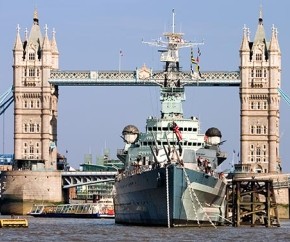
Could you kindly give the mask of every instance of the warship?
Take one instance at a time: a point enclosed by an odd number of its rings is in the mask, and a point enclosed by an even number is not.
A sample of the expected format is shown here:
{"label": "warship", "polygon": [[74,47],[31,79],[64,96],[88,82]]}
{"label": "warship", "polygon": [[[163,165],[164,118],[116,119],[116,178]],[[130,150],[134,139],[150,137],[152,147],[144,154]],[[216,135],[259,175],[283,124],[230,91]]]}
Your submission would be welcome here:
{"label": "warship", "polygon": [[[219,129],[212,127],[207,130],[205,134],[201,133],[200,122],[197,117],[184,118],[182,104],[185,99],[185,83],[180,81],[182,73],[179,61],[179,48],[191,47],[191,63],[198,64],[193,57],[193,48],[198,48],[199,43],[185,41],[182,33],[174,32],[174,10],[173,12],[172,31],[164,33],[164,37],[152,42],[142,42],[150,45],[160,47],[161,56],[160,60],[165,63],[163,72],[157,74],[162,78],[154,78],[147,76],[148,80],[154,80],[160,86],[161,118],[156,118],[151,116],[146,120],[146,132],[140,132],[136,126],[130,124],[124,128],[121,136],[125,144],[123,149],[118,150],[117,157],[125,164],[124,169],[118,172],[114,188],[115,223],[120,224],[152,226],[166,226],[170,227],[185,226],[215,226],[224,224],[226,179],[223,174],[218,172],[218,167],[226,158],[226,153],[220,150],[221,140],[222,135]],[[190,75],[192,80],[197,81],[202,78],[198,68],[191,68]]]}

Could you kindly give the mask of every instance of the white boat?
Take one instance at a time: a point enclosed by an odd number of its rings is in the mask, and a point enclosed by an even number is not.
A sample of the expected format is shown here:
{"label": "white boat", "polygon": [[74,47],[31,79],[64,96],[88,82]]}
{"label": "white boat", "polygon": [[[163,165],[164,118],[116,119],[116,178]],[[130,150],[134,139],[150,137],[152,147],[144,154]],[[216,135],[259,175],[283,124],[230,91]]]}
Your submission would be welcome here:
{"label": "white boat", "polygon": [[110,199],[101,199],[96,203],[86,203],[66,204],[54,205],[34,204],[31,211],[27,214],[36,217],[50,217],[73,218],[113,218],[115,217],[113,200],[109,198]]}

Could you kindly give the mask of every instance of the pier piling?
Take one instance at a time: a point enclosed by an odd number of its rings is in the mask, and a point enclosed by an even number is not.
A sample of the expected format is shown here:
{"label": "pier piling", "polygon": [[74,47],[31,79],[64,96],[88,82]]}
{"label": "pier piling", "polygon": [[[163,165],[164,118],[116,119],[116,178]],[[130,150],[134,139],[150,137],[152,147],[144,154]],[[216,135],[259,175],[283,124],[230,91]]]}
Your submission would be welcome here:
{"label": "pier piling", "polygon": [[278,210],[274,192],[273,183],[273,179],[257,179],[253,178],[249,179],[243,178],[244,179],[238,178],[240,179],[233,179],[231,183],[228,184],[227,188],[226,197],[227,201],[226,210],[226,217],[232,221],[232,225],[236,227],[243,225],[251,225],[249,226],[263,225],[267,227],[271,227],[275,226],[280,227],[280,223],[278,215]]}

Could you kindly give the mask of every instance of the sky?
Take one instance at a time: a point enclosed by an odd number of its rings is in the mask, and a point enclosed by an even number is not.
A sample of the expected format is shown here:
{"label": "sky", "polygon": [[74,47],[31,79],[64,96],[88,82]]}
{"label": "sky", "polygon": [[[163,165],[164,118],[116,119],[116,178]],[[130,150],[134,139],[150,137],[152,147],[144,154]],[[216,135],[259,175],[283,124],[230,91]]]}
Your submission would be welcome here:
{"label": "sky", "polygon": [[[201,71],[238,71],[240,63],[239,54],[244,25],[250,28],[252,41],[257,28],[260,8],[262,4],[264,24],[267,40],[271,38],[271,30],[273,23],[278,29],[278,37],[282,55],[282,89],[290,95],[290,48],[289,44],[290,38],[288,15],[289,15],[290,1],[284,0],[273,1],[251,0],[236,1],[228,0],[211,1],[171,0],[162,1],[150,0],[145,1],[131,0],[90,0],[82,1],[52,0],[48,1],[34,0],[0,0],[0,94],[4,93],[13,84],[13,48],[16,36],[16,28],[19,23],[22,39],[26,28],[30,31],[32,25],[33,11],[37,7],[40,24],[44,35],[44,26],[48,24],[48,32],[50,36],[54,27],[56,34],[56,39],[60,55],[59,64],[60,70],[119,70],[119,53],[122,49],[121,70],[134,70],[144,64],[154,70],[161,70],[163,65],[159,61],[159,55],[156,48],[142,44],[142,39],[149,41],[161,37],[162,33],[171,29],[172,9],[175,9],[175,30],[185,33],[184,39],[191,41],[205,41],[201,48],[200,65]],[[140,131],[144,131],[147,117],[151,115],[159,118],[160,112],[159,90],[154,87],[59,87],[58,124],[58,152],[67,156],[69,164],[76,168],[83,162],[85,154],[92,154],[94,164],[97,156],[103,155],[104,149],[110,149],[110,158],[116,158],[117,149],[123,148],[124,144],[120,137],[124,127],[129,124],[137,126]],[[237,154],[240,148],[240,104],[238,87],[186,87],[185,117],[196,116],[200,118],[202,133],[211,127],[217,127],[223,134],[222,140],[227,140],[221,148],[229,154],[225,166],[238,162]],[[281,99],[280,120],[280,154],[283,172],[290,173],[290,148],[290,131],[289,122],[290,108],[285,101]],[[0,153],[13,153],[13,105],[0,118]],[[181,50],[181,65],[184,71],[189,70],[190,66],[189,60],[190,50]]]}

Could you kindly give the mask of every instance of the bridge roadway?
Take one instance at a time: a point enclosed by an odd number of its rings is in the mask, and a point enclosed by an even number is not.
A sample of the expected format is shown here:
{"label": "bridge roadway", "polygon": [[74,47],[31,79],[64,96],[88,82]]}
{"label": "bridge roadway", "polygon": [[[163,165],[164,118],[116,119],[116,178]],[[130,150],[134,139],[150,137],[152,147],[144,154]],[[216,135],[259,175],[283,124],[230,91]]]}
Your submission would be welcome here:
{"label": "bridge roadway", "polygon": [[[49,83],[59,86],[162,86],[165,78],[165,71],[157,71],[153,72],[152,70],[142,68],[135,71],[64,71],[51,71],[50,76]],[[239,71],[222,71],[212,72],[214,71],[201,72],[201,78],[196,79],[189,71],[187,72],[179,72],[178,76],[181,86],[240,86],[240,76]]]}
{"label": "bridge roadway", "polygon": [[109,172],[92,172],[74,171],[68,172],[63,171],[62,173],[61,171],[62,179],[62,188],[66,189],[72,187],[94,184],[105,182],[114,181],[117,173],[117,171]]}

